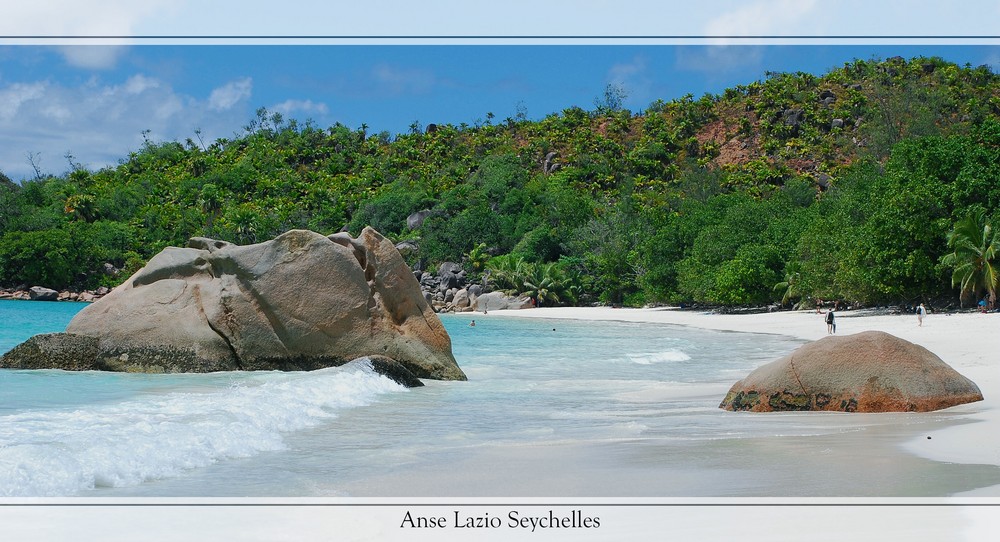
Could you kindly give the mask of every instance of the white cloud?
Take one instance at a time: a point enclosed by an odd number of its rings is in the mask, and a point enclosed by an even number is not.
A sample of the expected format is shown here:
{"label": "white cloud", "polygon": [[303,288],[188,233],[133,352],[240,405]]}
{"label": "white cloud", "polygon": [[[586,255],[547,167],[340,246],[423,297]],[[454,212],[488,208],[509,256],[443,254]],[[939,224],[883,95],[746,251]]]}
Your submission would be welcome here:
{"label": "white cloud", "polygon": [[229,83],[212,91],[209,100],[210,107],[214,110],[219,111],[223,111],[231,109],[241,101],[247,99],[251,96],[252,88],[252,79],[247,77]]}
{"label": "white cloud", "polygon": [[712,74],[720,74],[731,71],[753,69],[762,63],[763,53],[761,47],[749,45],[716,45],[718,46],[695,47],[679,47],[676,51],[676,65],[679,70],[702,72]]}
{"label": "white cloud", "polygon": [[613,82],[625,83],[629,80],[644,73],[646,69],[646,62],[644,58],[640,56],[633,59],[631,62],[615,64],[609,71],[609,78]]}
{"label": "white cloud", "polygon": [[128,48],[121,46],[77,45],[63,46],[58,48],[66,61],[69,65],[85,69],[106,70],[113,69]]}
{"label": "white cloud", "polygon": [[159,87],[160,83],[158,80],[147,77],[141,74],[137,74],[129,78],[123,86],[124,91],[128,94],[139,94],[149,89],[154,89]]}
{"label": "white cloud", "polygon": [[436,80],[433,73],[424,70],[399,68],[385,64],[378,64],[372,68],[371,75],[379,91],[395,95],[407,93],[421,94],[429,92],[434,87]]}
{"label": "white cloud", "polygon": [[[210,97],[195,97],[179,93],[162,80],[142,74],[134,74],[121,81],[110,82],[94,77],[76,86],[47,82],[0,83],[0,141],[0,170],[13,179],[31,178],[34,173],[25,156],[33,154],[45,173],[62,174],[68,165],[63,158],[69,151],[86,167],[96,169],[114,164],[142,146],[142,132],[149,129],[149,137],[155,141],[183,141],[200,129],[206,140],[232,136],[234,126],[239,126],[249,118],[249,102],[241,97],[248,91],[249,79],[237,81],[220,89]],[[220,110],[217,105],[228,105]]]}
{"label": "white cloud", "polygon": [[290,99],[269,108],[271,111],[278,112],[287,116],[299,112],[310,114],[315,114],[326,115],[329,111],[328,107],[325,103],[319,102],[314,102],[311,100],[292,100]]}
{"label": "white cloud", "polygon": [[61,124],[70,119],[72,112],[66,105],[58,103],[51,103],[41,109],[40,112],[42,116]]}
{"label": "white cloud", "polygon": [[[0,19],[0,36],[51,36],[43,40],[32,40],[33,45],[43,43],[60,45],[59,50],[68,64],[79,68],[104,70],[114,67],[122,55],[128,42],[124,37],[135,35],[137,28],[147,21],[165,20],[180,12],[194,7],[192,2],[185,0],[106,0],[96,1],[74,0],[36,0],[16,2],[4,2]],[[69,39],[81,37],[90,38],[86,41]],[[93,37],[102,37],[98,46]]]}
{"label": "white cloud", "polygon": [[39,99],[44,95],[46,88],[46,84],[40,82],[31,84],[18,83],[12,84],[5,88],[0,88],[0,119],[7,121],[11,121],[18,113],[21,109],[22,105],[28,102]]}
{"label": "white cloud", "polygon": [[[65,156],[70,153],[87,168],[96,169],[114,165],[143,146],[143,132],[153,141],[184,141],[195,136],[197,130],[206,142],[230,136],[252,117],[255,104],[252,100],[254,81],[249,77],[236,78],[212,90],[193,95],[176,91],[167,79],[149,73],[132,73],[118,75],[93,75],[72,84],[55,79],[8,81],[0,78],[0,142],[0,170],[14,180],[34,177],[34,172],[26,157],[30,154],[45,174],[62,175],[68,167]],[[330,107],[318,99],[276,99],[271,110],[290,117],[311,117],[320,123],[329,113]]]}
{"label": "white cloud", "polygon": [[630,61],[616,64],[609,69],[608,76],[609,82],[623,86],[631,101],[645,101],[649,99],[652,93],[651,89],[652,85],[647,73],[647,62],[644,56],[637,56]]}
{"label": "white cloud", "polygon": [[159,105],[157,105],[154,111],[156,119],[162,121],[167,120],[180,113],[184,110],[184,103],[182,99],[175,95],[169,95],[164,98]]}

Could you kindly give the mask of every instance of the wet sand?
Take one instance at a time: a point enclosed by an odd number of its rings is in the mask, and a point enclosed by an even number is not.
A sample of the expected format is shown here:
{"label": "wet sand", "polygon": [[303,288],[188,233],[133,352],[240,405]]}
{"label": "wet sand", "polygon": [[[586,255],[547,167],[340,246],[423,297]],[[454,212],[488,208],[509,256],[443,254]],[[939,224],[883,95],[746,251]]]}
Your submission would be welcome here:
{"label": "wet sand", "polygon": [[[953,407],[940,412],[952,418],[948,423],[931,424],[914,432],[900,426],[891,447],[934,462],[986,467],[1000,467],[1000,409],[996,400],[1000,392],[1000,314],[956,313],[928,315],[920,327],[914,315],[876,315],[863,311],[841,311],[837,313],[838,336],[873,330],[880,330],[925,347],[979,386],[984,396],[984,401]],[[727,315],[708,312],[665,308],[638,309],[594,307],[563,307],[494,312],[487,315],[477,314],[477,318],[501,315],[507,317],[546,318],[601,321],[606,320],[682,325],[715,330],[779,334],[806,340],[816,340],[828,335],[823,316],[813,311],[788,311],[742,315]],[[944,494],[958,494],[970,496],[1000,496],[1000,486],[994,476],[986,475],[994,469],[974,468],[982,477],[979,481],[950,488],[948,482],[940,487]],[[892,455],[895,461],[910,462],[912,458],[898,452]],[[857,444],[864,445],[864,436]]]}

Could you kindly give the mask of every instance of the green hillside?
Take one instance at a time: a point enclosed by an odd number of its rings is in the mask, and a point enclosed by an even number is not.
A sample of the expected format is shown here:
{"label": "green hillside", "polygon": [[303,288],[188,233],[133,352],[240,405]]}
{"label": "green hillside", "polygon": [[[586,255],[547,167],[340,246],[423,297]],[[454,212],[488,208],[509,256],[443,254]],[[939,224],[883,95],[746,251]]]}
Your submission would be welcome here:
{"label": "green hillside", "polygon": [[[995,288],[996,240],[989,225],[1000,209],[1000,78],[985,67],[961,67],[937,58],[891,59],[851,62],[820,77],[803,73],[767,73],[766,78],[713,95],[655,102],[642,112],[624,110],[622,89],[610,86],[590,111],[574,106],[540,120],[488,118],[483,125],[413,125],[409,133],[396,136],[337,125],[327,128],[287,120],[263,110],[234,139],[147,142],[143,149],[123,158],[117,167],[12,183],[0,174],[0,286],[42,285],[59,289],[115,285],[166,245],[183,246],[191,236],[208,236],[242,244],[265,240],[294,227],[329,233],[345,228],[356,234],[369,224],[396,241],[412,241],[420,248],[406,257],[427,269],[442,261],[462,262],[476,277],[489,268],[491,286],[531,293],[543,303],[699,303],[733,306],[834,299],[854,304],[911,304],[925,299],[945,304],[970,301]],[[420,227],[409,229],[406,217],[422,210],[430,211]],[[109,274],[106,263],[123,271]]]}

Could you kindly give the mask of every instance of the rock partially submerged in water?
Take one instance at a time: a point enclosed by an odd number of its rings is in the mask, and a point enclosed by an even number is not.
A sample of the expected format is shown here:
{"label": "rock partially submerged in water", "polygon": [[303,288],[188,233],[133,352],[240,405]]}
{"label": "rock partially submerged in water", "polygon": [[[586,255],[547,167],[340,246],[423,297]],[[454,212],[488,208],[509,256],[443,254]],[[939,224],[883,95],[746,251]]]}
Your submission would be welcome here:
{"label": "rock partially submerged in water", "polygon": [[452,354],[450,336],[424,299],[415,278],[391,242],[369,227],[355,239],[344,233],[327,236],[304,230],[293,230],[267,242],[244,246],[203,238],[192,239],[187,248],[170,247],[153,257],[146,266],[109,294],[81,311],[70,323],[66,333],[33,338],[0,358],[0,367],[19,368],[53,368],[153,372],[207,372],[233,370],[310,370],[339,365],[358,358],[371,357],[374,365],[407,381],[404,371],[417,378],[466,380]]}
{"label": "rock partially submerged in water", "polygon": [[731,388],[720,407],[728,410],[773,411],[797,411],[818,410],[860,412],[932,411],[984,399],[977,385],[946,364],[929,350],[884,332],[870,331],[848,336],[830,336],[802,346],[783,358],[758,368]]}

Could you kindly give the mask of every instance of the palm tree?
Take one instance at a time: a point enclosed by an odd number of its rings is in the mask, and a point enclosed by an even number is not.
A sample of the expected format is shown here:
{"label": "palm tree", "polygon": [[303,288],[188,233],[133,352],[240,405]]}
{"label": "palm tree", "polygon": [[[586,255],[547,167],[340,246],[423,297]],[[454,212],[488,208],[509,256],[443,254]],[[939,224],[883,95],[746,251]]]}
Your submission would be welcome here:
{"label": "palm tree", "polygon": [[573,278],[569,276],[559,264],[552,263],[534,265],[523,283],[524,290],[522,294],[534,298],[539,306],[550,303],[557,304],[574,301],[573,284]]}
{"label": "palm tree", "polygon": [[466,254],[467,261],[472,269],[473,273],[477,275],[482,273],[486,268],[487,264],[490,259],[490,256],[486,250],[486,243],[480,243]]}
{"label": "palm tree", "polygon": [[203,213],[207,215],[206,220],[206,229],[211,228],[212,224],[221,212],[223,202],[220,190],[214,183],[207,183],[202,186],[197,202]]}
{"label": "palm tree", "polygon": [[512,254],[507,254],[491,258],[485,265],[490,271],[490,278],[497,289],[508,291],[515,293],[519,293],[528,270],[529,264],[525,261],[523,257]]}
{"label": "palm tree", "polygon": [[253,244],[258,242],[258,235],[260,233],[260,218],[261,212],[252,204],[247,203],[239,206],[230,213],[225,214],[220,221],[223,228],[228,230],[232,236],[232,241],[241,245]]}
{"label": "palm tree", "polygon": [[996,234],[991,224],[986,219],[985,210],[977,209],[964,218],[956,222],[952,230],[947,235],[947,244],[952,251],[941,258],[942,264],[953,268],[952,279],[952,286],[960,285],[960,302],[968,297],[976,298],[984,290],[991,302],[995,302],[997,288],[1000,283],[1000,269],[997,265],[996,259],[1000,246],[1000,238]]}
{"label": "palm tree", "polygon": [[68,214],[72,215],[76,219],[83,220],[87,222],[92,222],[96,217],[96,197],[90,194],[75,194],[70,196],[65,200],[64,207],[64,211]]}
{"label": "palm tree", "polygon": [[793,299],[799,297],[798,285],[801,277],[799,272],[785,274],[785,280],[776,284],[773,289],[774,292],[783,291],[783,296],[781,300],[781,305],[783,306]]}

